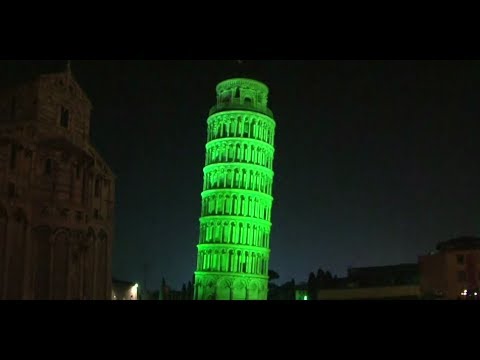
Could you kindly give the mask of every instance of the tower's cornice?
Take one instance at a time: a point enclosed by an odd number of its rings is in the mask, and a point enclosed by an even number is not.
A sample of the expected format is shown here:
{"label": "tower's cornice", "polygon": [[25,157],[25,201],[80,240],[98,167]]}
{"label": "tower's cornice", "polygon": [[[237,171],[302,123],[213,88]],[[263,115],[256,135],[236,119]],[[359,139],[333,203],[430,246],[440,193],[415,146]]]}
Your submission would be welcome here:
{"label": "tower's cornice", "polygon": [[252,196],[260,198],[263,198],[268,201],[272,201],[272,203],[274,199],[273,196],[261,192],[250,190],[248,190],[235,188],[233,189],[217,189],[207,190],[201,193],[202,198],[203,198],[214,195],[221,194],[241,195],[248,196]]}
{"label": "tower's cornice", "polygon": [[233,143],[237,142],[243,144],[251,144],[255,146],[258,146],[269,149],[272,153],[275,153],[275,148],[270,144],[264,141],[250,138],[230,137],[224,137],[226,138],[221,138],[209,141],[206,145],[207,150],[216,145],[224,142],[227,143]]}
{"label": "tower's cornice", "polygon": [[243,163],[220,162],[216,163],[210,164],[204,167],[204,174],[217,170],[228,169],[238,169],[251,170],[269,175],[270,177],[274,177],[275,174],[273,170],[263,166],[255,164]]}

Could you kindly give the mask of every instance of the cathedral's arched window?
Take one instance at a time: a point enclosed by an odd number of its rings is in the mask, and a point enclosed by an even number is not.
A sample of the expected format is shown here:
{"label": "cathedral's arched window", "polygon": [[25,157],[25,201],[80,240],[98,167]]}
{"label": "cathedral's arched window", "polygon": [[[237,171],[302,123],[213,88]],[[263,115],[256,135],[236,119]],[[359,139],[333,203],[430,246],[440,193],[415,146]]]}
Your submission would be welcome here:
{"label": "cathedral's arched window", "polygon": [[10,169],[13,170],[16,168],[17,150],[15,143],[11,145],[10,162]]}
{"label": "cathedral's arched window", "polygon": [[69,110],[65,108],[62,106],[61,108],[61,112],[60,125],[65,128],[68,129],[69,127],[70,119],[70,115]]}
{"label": "cathedral's arched window", "polygon": [[14,121],[16,116],[16,99],[17,98],[13,97],[11,103],[11,120]]}
{"label": "cathedral's arched window", "polygon": [[[0,207],[0,261],[3,265],[5,262],[5,253],[7,241],[7,233],[8,217],[7,212],[4,208]],[[3,289],[0,289],[0,294],[2,294]]]}
{"label": "cathedral's arched window", "polygon": [[47,175],[51,175],[53,171],[53,161],[51,159],[47,159],[45,165],[45,174]]}
{"label": "cathedral's arched window", "polygon": [[16,191],[15,184],[11,182],[8,185],[8,197],[10,198],[14,198],[16,194]]}
{"label": "cathedral's arched window", "polygon": [[95,184],[95,197],[100,197],[100,179],[96,179]]}

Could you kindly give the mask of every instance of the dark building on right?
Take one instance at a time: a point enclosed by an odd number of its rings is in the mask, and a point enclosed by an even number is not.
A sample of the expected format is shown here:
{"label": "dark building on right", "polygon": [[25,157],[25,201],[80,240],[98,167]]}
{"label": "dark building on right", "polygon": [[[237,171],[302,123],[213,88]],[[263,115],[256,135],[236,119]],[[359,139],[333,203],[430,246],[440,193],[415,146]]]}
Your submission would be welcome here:
{"label": "dark building on right", "polygon": [[437,298],[451,300],[478,299],[480,283],[480,238],[472,237],[461,237],[438,244],[436,251],[424,256],[420,256],[419,263],[421,278],[421,292],[425,298]]}
{"label": "dark building on right", "polygon": [[349,268],[347,278],[335,279],[325,286],[320,285],[313,290],[309,290],[310,294],[309,299],[315,296],[317,300],[417,300],[421,298],[421,294],[419,284],[419,268],[417,264],[400,264],[398,265],[358,268]]}
{"label": "dark building on right", "polygon": [[348,279],[351,287],[360,288],[366,288],[400,286],[417,285],[419,280],[419,269],[417,264],[402,264],[398,265],[384,266],[376,267],[354,268],[348,269]]}

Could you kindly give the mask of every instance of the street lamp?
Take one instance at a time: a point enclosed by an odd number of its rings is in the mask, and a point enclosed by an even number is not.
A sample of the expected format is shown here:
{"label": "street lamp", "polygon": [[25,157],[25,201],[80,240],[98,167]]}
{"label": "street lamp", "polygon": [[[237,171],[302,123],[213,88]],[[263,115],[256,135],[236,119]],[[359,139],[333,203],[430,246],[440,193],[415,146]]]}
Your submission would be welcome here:
{"label": "street lamp", "polygon": [[138,292],[139,284],[137,283],[132,287],[131,294],[132,292],[131,299],[132,300],[138,300]]}

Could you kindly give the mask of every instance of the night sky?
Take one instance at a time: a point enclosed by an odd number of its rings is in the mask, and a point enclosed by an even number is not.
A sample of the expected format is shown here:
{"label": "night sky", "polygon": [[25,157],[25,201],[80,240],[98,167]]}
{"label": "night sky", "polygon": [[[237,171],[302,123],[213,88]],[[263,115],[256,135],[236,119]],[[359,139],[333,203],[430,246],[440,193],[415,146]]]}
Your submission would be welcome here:
{"label": "night sky", "polygon": [[[119,278],[143,283],[146,264],[148,288],[159,288],[162,276],[176,288],[192,279],[195,267],[205,155],[207,111],[216,103],[215,85],[220,81],[237,76],[240,70],[245,75],[264,82],[271,88],[270,105],[277,123],[271,268],[279,273],[283,282],[294,278],[299,282],[307,279],[309,272],[322,268],[343,277],[348,267],[373,266],[415,262],[418,256],[433,249],[438,242],[462,235],[480,235],[480,168],[478,162],[480,151],[480,61],[319,60],[249,61],[240,66],[235,60],[205,61],[114,60],[72,60],[72,70],[77,80],[93,102],[91,139],[117,176],[116,238],[114,243],[113,274]],[[32,74],[62,69],[65,61],[53,60],[0,60],[0,82]]]}

